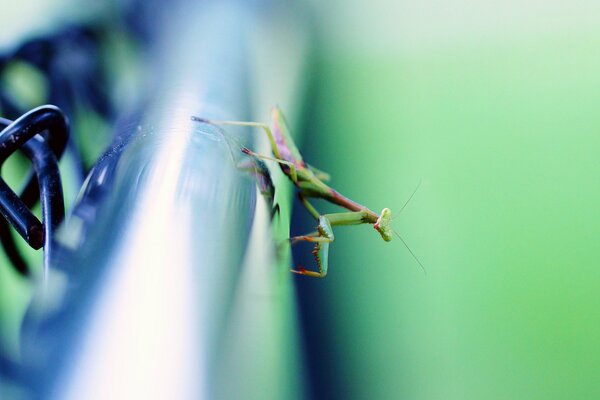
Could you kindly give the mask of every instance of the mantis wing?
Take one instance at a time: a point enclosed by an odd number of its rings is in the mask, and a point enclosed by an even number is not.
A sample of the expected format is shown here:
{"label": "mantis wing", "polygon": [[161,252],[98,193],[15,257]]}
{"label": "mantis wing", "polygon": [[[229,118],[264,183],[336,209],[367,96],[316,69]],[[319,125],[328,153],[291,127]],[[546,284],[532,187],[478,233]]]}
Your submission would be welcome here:
{"label": "mantis wing", "polygon": [[272,109],[271,116],[272,120],[273,134],[279,150],[282,156],[285,160],[293,163],[299,166],[304,166],[305,164],[301,155],[292,137],[286,120],[281,110],[277,105]]}
{"label": "mantis wing", "polygon": [[318,179],[322,181],[328,182],[332,179],[331,178],[330,174],[319,169],[309,164],[305,164],[308,168]]}

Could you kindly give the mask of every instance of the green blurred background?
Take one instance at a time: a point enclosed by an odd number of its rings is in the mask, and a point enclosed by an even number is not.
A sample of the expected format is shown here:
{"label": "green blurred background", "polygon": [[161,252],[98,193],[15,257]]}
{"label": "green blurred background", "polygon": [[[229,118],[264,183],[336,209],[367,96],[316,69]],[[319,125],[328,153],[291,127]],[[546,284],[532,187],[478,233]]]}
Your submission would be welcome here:
{"label": "green blurred background", "polygon": [[330,255],[330,273],[324,282],[301,283],[301,290],[311,294],[304,321],[318,323],[309,334],[309,348],[320,354],[312,364],[318,394],[355,398],[463,399],[600,399],[600,282],[598,241],[600,234],[600,114],[600,3],[591,1],[420,1],[373,0],[348,2],[332,1],[319,5],[321,41],[317,105],[313,108],[314,128],[306,134],[303,148],[309,160],[333,175],[333,187],[375,209],[401,207],[421,178],[424,184],[394,225],[428,269],[426,276],[399,241],[386,244],[368,228],[339,228]]}
{"label": "green blurred background", "polygon": [[[313,80],[316,96],[308,110],[309,129],[304,133],[302,148],[307,160],[332,174],[334,188],[377,211],[386,206],[398,211],[420,180],[424,183],[408,207],[395,219],[395,226],[426,267],[426,275],[398,240],[386,244],[369,227],[339,228],[330,255],[330,273],[325,280],[298,279],[300,310],[306,330],[307,359],[314,396],[365,399],[600,399],[600,274],[598,270],[600,225],[600,113],[600,3],[586,0],[530,2],[506,1],[429,0],[414,2],[386,0],[313,2],[319,43]],[[0,331],[4,346],[16,347],[19,320],[27,304],[31,285],[11,274],[3,263],[0,269]],[[296,212],[297,230],[311,229],[309,215]]]}

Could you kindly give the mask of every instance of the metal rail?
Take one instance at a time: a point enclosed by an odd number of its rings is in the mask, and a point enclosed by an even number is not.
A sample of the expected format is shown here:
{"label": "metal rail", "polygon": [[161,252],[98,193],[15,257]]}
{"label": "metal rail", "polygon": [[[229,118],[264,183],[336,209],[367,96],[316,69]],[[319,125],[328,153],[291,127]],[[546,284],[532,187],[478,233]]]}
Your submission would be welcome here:
{"label": "metal rail", "polygon": [[[227,142],[211,128],[191,120],[192,115],[222,119],[254,119],[251,105],[259,110],[276,101],[293,108],[306,49],[305,29],[294,11],[276,7],[270,2],[257,3],[263,7],[249,7],[242,1],[214,1],[193,5],[188,1],[168,15],[178,14],[158,29],[160,42],[154,49],[147,100],[142,112],[122,119],[113,145],[92,171],[76,208],[61,231],[56,264],[29,312],[24,331],[22,379],[35,396],[50,398],[302,398],[302,370],[292,287],[287,268],[278,264],[269,211],[252,178],[237,169]],[[286,207],[277,229],[287,234],[290,197],[276,175],[276,200]],[[240,131],[237,141],[249,143],[250,131]],[[262,86],[267,79],[275,84]]]}

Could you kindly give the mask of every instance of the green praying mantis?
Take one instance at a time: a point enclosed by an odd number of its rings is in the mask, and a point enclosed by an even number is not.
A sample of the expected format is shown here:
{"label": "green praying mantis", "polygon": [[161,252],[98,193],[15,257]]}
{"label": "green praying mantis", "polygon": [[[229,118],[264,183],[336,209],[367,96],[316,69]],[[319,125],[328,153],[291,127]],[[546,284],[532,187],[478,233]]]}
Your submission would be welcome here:
{"label": "green praying mantis", "polygon": [[[325,183],[330,180],[329,175],[304,161],[289,132],[283,113],[279,107],[273,107],[271,114],[271,126],[263,123],[255,122],[213,120],[197,117],[191,117],[195,121],[216,126],[239,126],[259,128],[265,133],[269,141],[273,157],[258,154],[243,146],[242,152],[250,156],[275,162],[279,164],[283,172],[293,183],[297,187],[300,200],[309,213],[318,221],[316,231],[303,235],[290,238],[290,243],[307,242],[314,243],[314,248],[312,252],[316,261],[318,272],[299,267],[290,271],[294,273],[311,277],[323,278],[327,275],[329,246],[336,239],[332,227],[347,225],[372,224],[374,228],[381,236],[384,241],[388,242],[392,240],[392,233],[398,237],[421,267],[425,270],[421,263],[403,239],[391,228],[392,214],[390,208],[384,208],[379,215],[362,205],[344,196]],[[310,198],[323,199],[344,208],[349,211],[321,215],[310,202]],[[413,197],[419,187],[418,185],[400,211],[402,211]]]}

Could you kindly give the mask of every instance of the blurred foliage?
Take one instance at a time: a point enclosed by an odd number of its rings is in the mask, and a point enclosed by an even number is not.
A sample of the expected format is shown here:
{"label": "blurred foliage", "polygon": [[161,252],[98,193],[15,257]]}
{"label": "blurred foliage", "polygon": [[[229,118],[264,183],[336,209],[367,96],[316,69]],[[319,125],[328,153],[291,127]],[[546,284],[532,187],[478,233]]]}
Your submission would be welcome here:
{"label": "blurred foliage", "polygon": [[20,61],[16,61],[9,64],[3,72],[0,84],[2,88],[17,105],[20,109],[28,109],[33,108],[43,103],[48,95],[47,81],[42,72],[30,64]]}
{"label": "blurred foliage", "polygon": [[323,43],[315,119],[303,148],[309,161],[333,174],[333,187],[377,210],[385,206],[398,210],[421,177],[424,185],[394,224],[429,271],[425,276],[399,241],[386,245],[368,228],[339,228],[331,248],[330,273],[324,282],[301,282],[301,288],[311,296],[305,322],[318,327],[308,331],[317,394],[352,398],[493,399],[516,398],[597,398],[600,394],[597,372],[600,367],[598,308],[600,304],[600,274],[597,270],[600,190],[598,186],[600,121],[595,111],[600,101],[600,32],[589,2],[531,4],[486,2],[473,8],[461,1],[410,3],[377,0],[336,9],[334,4],[322,7]]}

